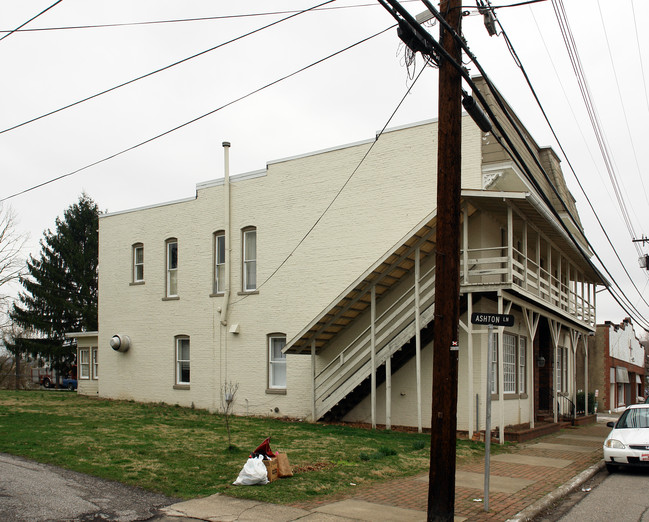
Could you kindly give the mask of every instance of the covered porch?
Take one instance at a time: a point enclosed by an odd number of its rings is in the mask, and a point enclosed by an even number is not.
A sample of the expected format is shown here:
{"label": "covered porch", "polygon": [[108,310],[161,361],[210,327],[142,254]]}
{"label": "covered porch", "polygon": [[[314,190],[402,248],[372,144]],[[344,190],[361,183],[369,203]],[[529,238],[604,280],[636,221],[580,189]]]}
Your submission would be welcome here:
{"label": "covered porch", "polygon": [[[516,407],[525,414],[521,417],[533,430],[545,404],[554,424],[576,404],[575,357],[588,357],[586,338],[595,325],[595,286],[603,281],[557,222],[548,224],[549,211],[528,192],[463,191],[461,270],[460,385],[464,388],[458,403],[458,420],[462,415],[464,429],[470,437],[484,427],[484,391],[480,384],[485,374],[486,330],[476,330],[467,319],[479,302],[492,302],[500,314],[515,310],[525,338],[524,365],[521,370],[521,355],[514,366],[525,382],[526,398],[517,389],[518,403],[507,397],[511,367],[501,330],[497,347],[498,391],[491,394],[500,404],[494,410],[494,426],[499,426],[503,442],[508,412]],[[311,356],[312,421],[334,413],[343,419],[351,411],[375,426],[382,423],[388,430],[395,424],[415,427],[420,431],[429,425],[428,413],[432,358],[432,330],[434,326],[435,230],[436,216],[433,212],[374,264],[284,347],[284,353]],[[415,393],[407,394],[397,388],[404,382]],[[542,355],[547,361],[543,367],[539,365]]]}

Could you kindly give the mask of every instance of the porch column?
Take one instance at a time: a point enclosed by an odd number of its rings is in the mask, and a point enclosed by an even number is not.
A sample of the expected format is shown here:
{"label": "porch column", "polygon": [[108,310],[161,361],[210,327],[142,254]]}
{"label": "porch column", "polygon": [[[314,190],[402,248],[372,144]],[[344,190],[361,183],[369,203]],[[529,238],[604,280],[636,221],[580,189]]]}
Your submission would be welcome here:
{"label": "porch column", "polygon": [[584,335],[583,338],[585,358],[584,381],[585,406],[585,415],[588,415],[589,410],[588,407],[589,380],[589,374],[588,351],[588,336]]}
{"label": "porch column", "polygon": [[[499,408],[499,443],[504,444],[505,409],[504,406],[504,360],[503,337],[504,327],[498,327],[498,386]],[[502,295],[498,295],[498,313],[503,315],[503,299]],[[509,210],[509,214],[511,217],[511,207]]]}
{"label": "porch column", "polygon": [[[468,433],[469,439],[472,439],[474,430],[479,430],[479,425],[474,425],[474,412],[475,408],[474,399],[474,391],[473,382],[474,378],[473,347],[473,327],[470,319],[473,312],[473,304],[472,293],[468,293],[467,324],[464,329],[467,333],[467,344],[468,384]],[[479,422],[476,417],[475,421]],[[464,326],[461,321],[461,326]]]}
{"label": "porch column", "polygon": [[316,422],[316,341],[313,337],[311,344],[311,364],[312,386],[312,422]]}
{"label": "porch column", "polygon": [[376,333],[375,329],[376,311],[376,294],[375,285],[372,285],[371,292],[371,307],[370,316],[371,326],[370,324],[371,334],[370,346],[371,352],[371,419],[372,429],[376,429],[376,359],[375,355]]}
{"label": "porch column", "polygon": [[554,422],[558,423],[558,417],[557,402],[558,398],[557,385],[557,369],[558,349],[558,345],[560,340],[561,324],[557,321],[550,319],[550,330],[552,338],[554,350],[553,370],[552,375],[553,381],[552,385],[553,395],[553,414]]}
{"label": "porch column", "polygon": [[575,408],[575,416],[576,414],[576,407],[577,403],[576,396],[576,382],[577,376],[576,365],[577,353],[580,337],[581,339],[582,334],[575,330],[571,330],[571,354],[572,366],[570,374],[571,374],[572,386],[572,393],[571,393],[573,404]]}
{"label": "porch column", "polygon": [[465,284],[469,282],[468,241],[468,205],[465,201],[463,208],[463,221],[462,256],[462,272],[463,280]]}
{"label": "porch column", "polygon": [[415,297],[415,328],[416,356],[416,377],[417,399],[417,421],[418,433],[422,433],[422,398],[421,375],[421,337],[420,330],[421,328],[420,319],[420,249],[418,246],[415,251],[415,283],[414,287]]}
{"label": "porch column", "polygon": [[386,419],[385,426],[386,430],[391,430],[391,398],[392,394],[391,383],[391,376],[392,372],[391,367],[391,355],[388,355],[385,363],[386,371],[386,379],[385,383],[386,389]]}
{"label": "porch column", "polygon": [[526,290],[528,289],[528,224],[525,219],[523,222],[523,243],[522,247],[523,261],[523,285]]}
{"label": "porch column", "polygon": [[[508,205],[507,210],[507,255],[508,259],[507,282],[512,284],[513,280],[513,215],[513,211],[510,205]],[[501,344],[499,341],[499,347]]]}
{"label": "porch column", "polygon": [[540,316],[540,314],[528,309],[523,308],[523,314],[525,321],[529,340],[526,353],[528,363],[527,382],[527,387],[529,402],[530,428],[534,428],[535,422],[535,401],[534,378],[534,374],[536,366],[533,358],[534,348],[534,340],[538,327]]}

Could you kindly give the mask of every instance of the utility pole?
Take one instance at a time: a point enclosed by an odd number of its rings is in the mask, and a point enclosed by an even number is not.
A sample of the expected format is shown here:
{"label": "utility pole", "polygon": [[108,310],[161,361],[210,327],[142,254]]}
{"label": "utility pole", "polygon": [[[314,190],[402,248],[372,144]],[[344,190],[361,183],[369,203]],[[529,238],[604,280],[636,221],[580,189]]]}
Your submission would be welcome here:
{"label": "utility pole", "polygon": [[[452,521],[454,517],[455,489],[458,367],[459,281],[461,166],[461,74],[448,59],[441,59],[439,66],[439,104],[438,135],[436,260],[434,340],[433,349],[433,375],[430,464],[427,521]],[[452,29],[460,35],[461,15],[461,0],[441,0],[439,10]],[[461,63],[461,47],[450,32],[440,25],[440,42],[443,48],[457,64]]]}

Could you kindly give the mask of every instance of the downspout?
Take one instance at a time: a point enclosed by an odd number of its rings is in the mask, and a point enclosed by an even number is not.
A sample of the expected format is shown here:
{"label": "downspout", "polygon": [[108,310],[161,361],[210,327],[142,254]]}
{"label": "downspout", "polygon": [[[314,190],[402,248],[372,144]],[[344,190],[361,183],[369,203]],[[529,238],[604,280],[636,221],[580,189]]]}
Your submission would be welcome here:
{"label": "downspout", "polygon": [[229,170],[229,154],[230,142],[223,142],[222,145],[224,149],[224,202],[225,224],[225,253],[224,296],[221,311],[221,324],[227,327],[227,319],[230,294],[230,267],[231,263],[230,230],[230,216],[231,210],[230,193]]}
{"label": "downspout", "polygon": [[224,360],[221,371],[222,376],[221,387],[221,391],[227,384],[228,356],[227,344],[228,338],[227,324],[228,320],[228,309],[230,297],[230,267],[231,263],[230,230],[231,206],[230,193],[229,170],[229,154],[230,142],[223,142],[222,145],[224,149],[224,189],[225,251],[224,290],[224,295],[221,310],[220,328],[223,332],[222,357]]}

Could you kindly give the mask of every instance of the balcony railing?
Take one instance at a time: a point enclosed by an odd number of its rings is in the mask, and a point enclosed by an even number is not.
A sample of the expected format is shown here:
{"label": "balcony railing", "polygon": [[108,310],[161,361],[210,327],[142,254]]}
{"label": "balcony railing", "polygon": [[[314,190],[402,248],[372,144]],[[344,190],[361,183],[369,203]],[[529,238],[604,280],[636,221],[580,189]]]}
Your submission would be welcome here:
{"label": "balcony railing", "polygon": [[513,256],[509,259],[506,247],[490,247],[492,248],[470,249],[461,255],[461,268],[463,276],[463,286],[492,286],[497,287],[510,286],[515,287],[535,297],[547,305],[591,326],[595,325],[595,307],[588,297],[590,284],[569,280],[565,276],[563,281],[539,266],[535,261],[513,248]]}

